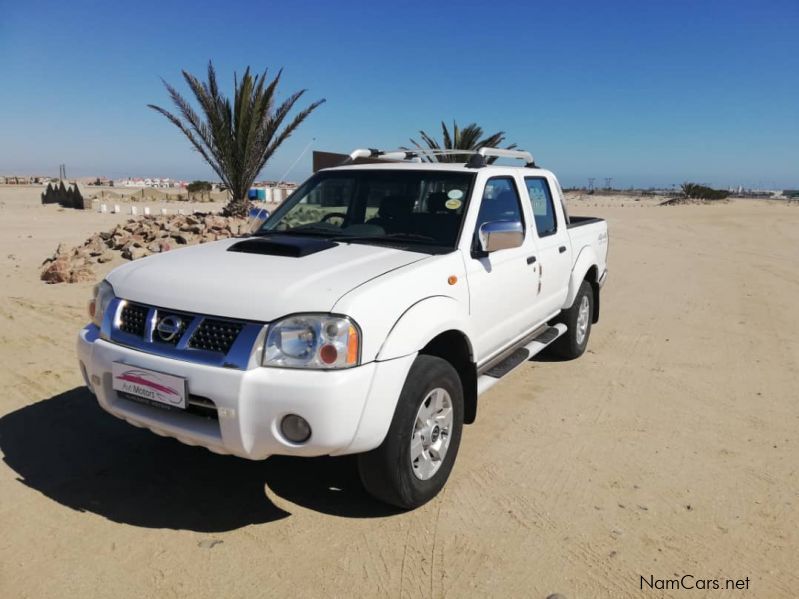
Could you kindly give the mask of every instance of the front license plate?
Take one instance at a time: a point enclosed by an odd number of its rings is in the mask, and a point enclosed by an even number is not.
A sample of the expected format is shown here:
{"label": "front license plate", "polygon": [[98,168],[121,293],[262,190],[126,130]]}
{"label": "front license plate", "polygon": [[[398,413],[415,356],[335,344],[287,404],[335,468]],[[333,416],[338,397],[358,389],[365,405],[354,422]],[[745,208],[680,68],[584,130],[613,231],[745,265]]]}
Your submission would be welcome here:
{"label": "front license plate", "polygon": [[122,363],[112,363],[112,369],[113,387],[120,395],[127,396],[131,399],[137,399],[149,403],[182,409],[186,409],[186,379]]}

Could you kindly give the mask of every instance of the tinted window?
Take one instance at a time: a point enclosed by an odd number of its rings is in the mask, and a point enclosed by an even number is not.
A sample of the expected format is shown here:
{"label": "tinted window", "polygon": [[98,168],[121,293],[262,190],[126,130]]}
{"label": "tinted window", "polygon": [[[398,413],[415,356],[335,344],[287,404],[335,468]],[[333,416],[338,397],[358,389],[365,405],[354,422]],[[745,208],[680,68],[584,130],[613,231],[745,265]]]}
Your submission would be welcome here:
{"label": "tinted window", "polygon": [[355,243],[392,243],[449,248],[455,247],[474,176],[472,173],[403,170],[348,169],[340,171],[323,171],[315,175],[294,192],[261,227],[258,234],[287,233],[342,238]]}
{"label": "tinted window", "polygon": [[546,236],[555,233],[557,229],[557,225],[556,218],[552,196],[548,185],[546,179],[537,177],[535,178],[525,178],[525,180],[531,202],[537,231],[539,236]]}
{"label": "tinted window", "polygon": [[482,199],[477,223],[478,229],[484,222],[501,221],[512,221],[523,222],[520,200],[517,190],[512,178],[508,177],[497,177],[488,180]]}

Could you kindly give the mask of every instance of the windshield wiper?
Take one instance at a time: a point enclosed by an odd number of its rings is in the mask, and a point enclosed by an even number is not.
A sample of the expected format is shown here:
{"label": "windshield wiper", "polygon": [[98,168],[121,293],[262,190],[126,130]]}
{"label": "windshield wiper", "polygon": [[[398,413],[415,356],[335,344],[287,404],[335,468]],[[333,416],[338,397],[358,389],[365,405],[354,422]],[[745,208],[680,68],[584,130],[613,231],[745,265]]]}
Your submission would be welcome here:
{"label": "windshield wiper", "polygon": [[404,241],[414,243],[424,243],[428,245],[442,245],[432,237],[418,234],[404,233],[392,233],[383,235],[346,235],[336,236],[332,238],[333,240],[347,242],[372,241],[393,241],[400,242]]}
{"label": "windshield wiper", "polygon": [[271,229],[272,230],[259,230],[253,233],[252,236],[275,235],[297,235],[320,236],[327,236],[334,237],[338,235],[338,232],[322,227],[302,227],[304,228],[299,228],[284,230],[283,231]]}

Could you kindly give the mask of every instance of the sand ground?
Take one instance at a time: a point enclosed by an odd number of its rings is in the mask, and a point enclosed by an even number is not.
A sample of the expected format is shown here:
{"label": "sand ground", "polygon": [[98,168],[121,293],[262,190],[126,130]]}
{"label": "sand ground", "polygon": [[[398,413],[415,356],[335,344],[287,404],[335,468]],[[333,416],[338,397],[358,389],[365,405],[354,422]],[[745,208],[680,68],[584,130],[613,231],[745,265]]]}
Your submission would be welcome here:
{"label": "sand ground", "polygon": [[74,354],[75,335],[86,320],[85,306],[92,284],[46,286],[38,280],[38,266],[60,241],[75,243],[125,217],[43,207],[21,190],[0,190],[0,444],[0,597],[268,597],[543,597],[558,592],[568,598],[685,597],[686,591],[640,591],[640,576],[749,579],[749,591],[695,591],[689,596],[787,598],[799,595],[799,406],[796,399],[799,380],[799,209],[753,200],[718,206],[653,207],[652,203],[606,199],[572,201],[571,212],[606,217],[610,227],[610,277],[602,298],[602,314],[585,356],[574,362],[535,361],[525,365],[481,398],[477,423],[465,429],[458,463],[441,497],[411,513],[392,513],[363,495],[350,458],[306,460],[274,458],[260,464],[216,455],[131,427],[102,412],[81,385]]}

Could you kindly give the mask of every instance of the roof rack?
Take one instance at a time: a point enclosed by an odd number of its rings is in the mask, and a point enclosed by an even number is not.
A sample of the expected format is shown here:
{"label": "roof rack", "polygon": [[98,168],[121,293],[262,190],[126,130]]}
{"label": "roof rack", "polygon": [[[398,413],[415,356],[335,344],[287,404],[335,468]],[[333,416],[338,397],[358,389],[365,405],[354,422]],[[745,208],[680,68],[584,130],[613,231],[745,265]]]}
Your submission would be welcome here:
{"label": "roof rack", "polygon": [[357,149],[350,153],[348,157],[342,164],[349,164],[360,158],[367,158],[391,161],[412,161],[421,162],[421,158],[442,155],[466,155],[471,156],[465,165],[470,168],[480,168],[486,166],[486,157],[507,158],[523,160],[526,167],[535,168],[536,164],[531,153],[523,150],[514,150],[488,147],[484,147],[477,150],[435,149],[402,149],[387,151],[376,149]]}

